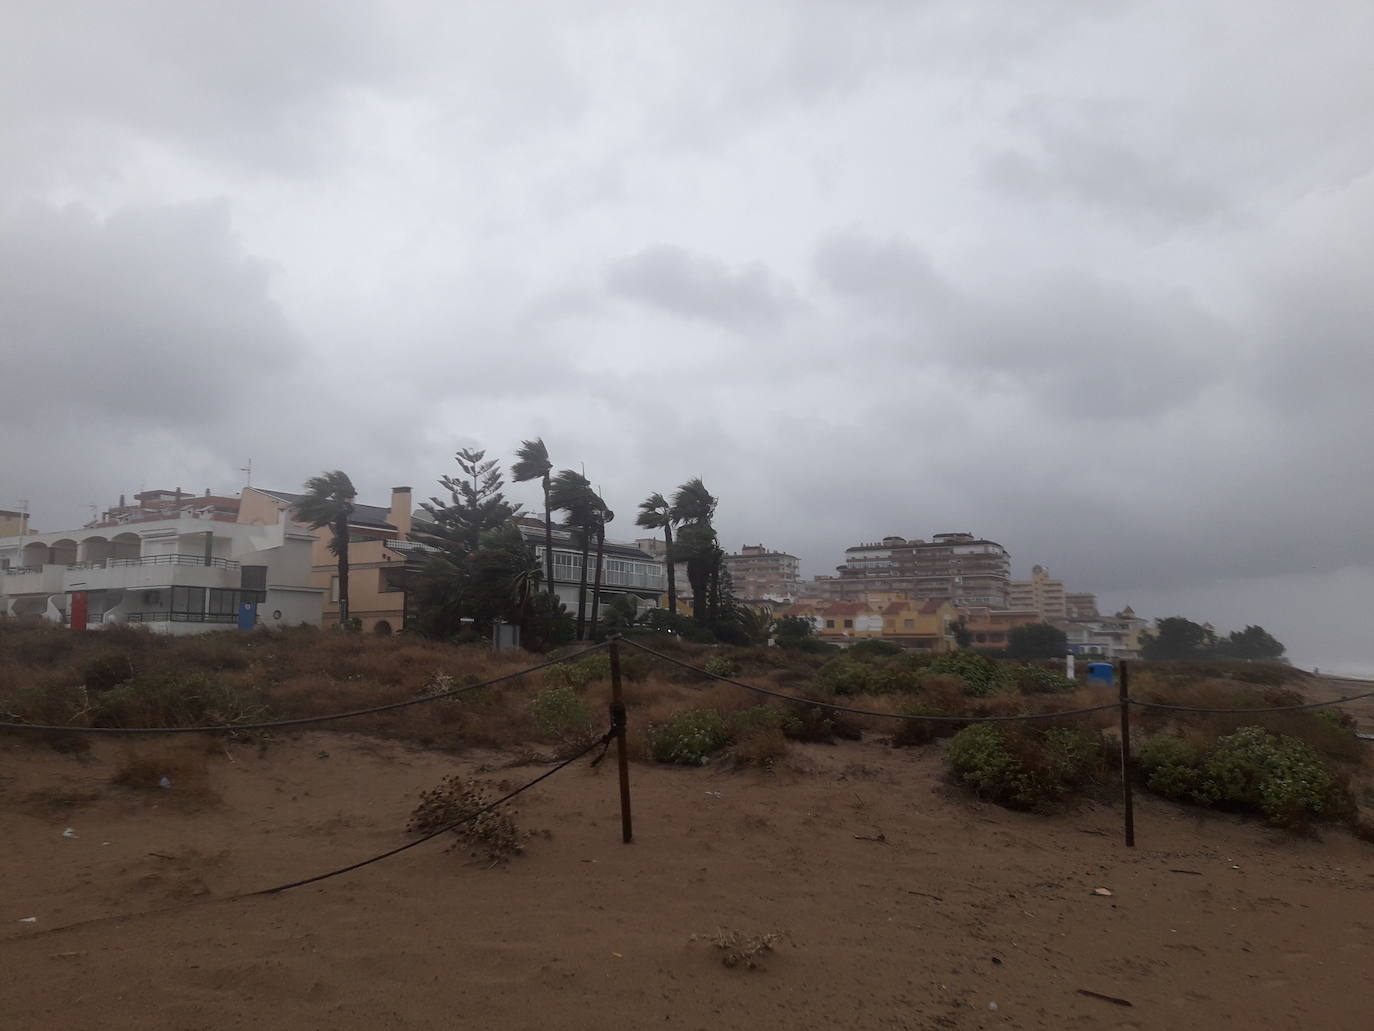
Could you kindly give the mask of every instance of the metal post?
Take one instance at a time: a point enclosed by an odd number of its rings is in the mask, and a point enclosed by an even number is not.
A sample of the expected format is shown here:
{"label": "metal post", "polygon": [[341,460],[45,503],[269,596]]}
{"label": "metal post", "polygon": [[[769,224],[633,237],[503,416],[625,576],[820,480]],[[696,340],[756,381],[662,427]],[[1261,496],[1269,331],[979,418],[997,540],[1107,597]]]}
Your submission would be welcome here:
{"label": "metal post", "polygon": [[1122,780],[1124,834],[1126,847],[1135,847],[1135,836],[1133,802],[1133,788],[1131,778],[1129,671],[1129,661],[1123,659],[1120,664],[1119,698],[1120,702],[1121,770]]}
{"label": "metal post", "polygon": [[612,694],[611,711],[612,723],[616,738],[622,823],[622,841],[627,844],[632,842],[632,825],[626,733],[627,714],[623,698],[619,648],[617,641],[612,640],[609,646]]}

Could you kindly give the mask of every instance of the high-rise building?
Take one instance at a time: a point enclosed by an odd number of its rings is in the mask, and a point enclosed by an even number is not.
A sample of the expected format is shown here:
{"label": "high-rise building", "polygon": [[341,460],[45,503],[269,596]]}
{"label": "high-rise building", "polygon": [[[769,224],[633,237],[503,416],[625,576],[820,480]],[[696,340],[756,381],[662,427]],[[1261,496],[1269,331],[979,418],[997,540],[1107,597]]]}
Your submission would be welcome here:
{"label": "high-rise building", "polygon": [[1001,609],[1009,607],[1010,556],[1000,544],[962,532],[935,534],[930,541],[892,536],[846,549],[844,564],[837,568],[838,577],[824,582],[823,595],[837,599],[858,599],[876,591],[901,592],[915,599],[945,600],[960,606],[982,606]]}
{"label": "high-rise building", "polygon": [[1067,618],[1064,583],[1050,578],[1048,571],[1043,566],[1034,565],[1030,581],[1010,581],[1009,586],[1009,608],[1016,610],[1034,610],[1044,621],[1061,621]]}
{"label": "high-rise building", "polygon": [[760,544],[742,547],[740,552],[726,555],[725,564],[730,573],[736,597],[750,601],[790,602],[798,597],[800,590],[799,559],[787,553],[769,550]]}

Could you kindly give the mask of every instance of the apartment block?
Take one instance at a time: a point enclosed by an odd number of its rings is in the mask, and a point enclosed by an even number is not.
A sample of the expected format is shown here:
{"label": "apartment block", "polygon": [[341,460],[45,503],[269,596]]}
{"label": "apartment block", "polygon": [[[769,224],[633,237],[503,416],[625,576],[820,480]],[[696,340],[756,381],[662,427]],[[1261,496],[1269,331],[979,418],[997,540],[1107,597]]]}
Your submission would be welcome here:
{"label": "apartment block", "polygon": [[761,544],[741,547],[740,552],[726,555],[725,564],[730,573],[736,596],[747,601],[769,603],[790,603],[800,595],[800,566],[798,557],[786,553],[770,550]]}
{"label": "apartment block", "polygon": [[930,541],[890,536],[879,541],[846,548],[844,565],[837,567],[837,577],[816,581],[821,596],[837,600],[856,600],[876,591],[901,592],[914,599],[946,601],[958,606],[1009,607],[1010,556],[1000,544],[963,532],[935,534]]}
{"label": "apartment block", "polygon": [[1067,618],[1065,587],[1063,581],[1052,579],[1045,567],[1034,565],[1030,581],[1011,581],[1008,586],[1008,608],[1015,610],[1028,610],[1037,613],[1040,619],[1048,622],[1061,621]]}

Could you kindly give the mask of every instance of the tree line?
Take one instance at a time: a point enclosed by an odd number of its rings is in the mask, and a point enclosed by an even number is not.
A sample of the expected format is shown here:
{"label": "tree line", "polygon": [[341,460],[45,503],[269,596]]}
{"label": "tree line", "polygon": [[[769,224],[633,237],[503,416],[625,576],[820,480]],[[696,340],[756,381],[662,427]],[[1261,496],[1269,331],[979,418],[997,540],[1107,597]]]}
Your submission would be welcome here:
{"label": "tree line", "polygon": [[[487,636],[497,621],[519,625],[524,646],[537,650],[574,640],[598,639],[607,632],[642,625],[699,639],[745,643],[768,630],[757,625],[761,618],[737,602],[714,525],[717,501],[698,476],[687,480],[667,497],[657,490],[639,503],[635,525],[664,534],[668,605],[642,616],[633,595],[603,592],[607,527],[616,515],[584,473],[566,468],[556,472],[543,438],[521,441],[509,470],[515,483],[539,482],[543,498],[543,562],[518,523],[525,513],[505,496],[506,481],[499,461],[479,449],[463,449],[454,454],[458,470],[437,479],[443,493],[422,503],[411,533],[412,540],[426,547],[426,557],[415,575],[406,629],[439,639],[468,639]],[[296,508],[298,518],[312,527],[331,529],[329,548],[338,563],[340,625],[350,627],[348,521],[355,508],[356,492],[346,472],[335,470],[308,479]],[[575,553],[580,553],[575,616],[557,594],[554,536],[555,514]],[[691,590],[692,616],[678,615],[677,569],[684,569]]]}
{"label": "tree line", "polygon": [[1209,625],[1196,623],[1181,616],[1157,619],[1153,630],[1141,634],[1141,655],[1146,660],[1179,660],[1220,659],[1279,662],[1284,661],[1285,646],[1260,626],[1250,625],[1223,638],[1217,635]]}

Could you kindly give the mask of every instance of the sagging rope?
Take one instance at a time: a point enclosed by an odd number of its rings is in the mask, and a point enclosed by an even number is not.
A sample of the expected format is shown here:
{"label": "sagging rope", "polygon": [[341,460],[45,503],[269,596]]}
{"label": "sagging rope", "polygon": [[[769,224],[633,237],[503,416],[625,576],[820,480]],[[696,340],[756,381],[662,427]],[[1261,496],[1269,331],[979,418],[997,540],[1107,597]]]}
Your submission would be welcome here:
{"label": "sagging rope", "polygon": [[1210,714],[1241,714],[1252,715],[1309,710],[1339,705],[1364,699],[1374,697],[1374,690],[1331,700],[1282,706],[1251,708],[1232,708],[1189,706],[1146,701],[1134,698],[1129,699],[1130,704],[1144,708],[1171,711]]}
{"label": "sagging rope", "polygon": [[0,722],[0,730],[61,733],[134,735],[147,734],[229,733],[294,727],[353,718],[398,710],[450,698],[525,676],[546,668],[575,660],[608,646],[609,640],[593,645],[577,653],[477,683],[391,703],[331,714],[268,721],[184,727],[99,727],[33,724],[17,722]]}
{"label": "sagging rope", "polygon": [[87,919],[23,935],[7,941],[23,941],[97,924],[181,911],[207,905],[224,905],[252,898],[278,894],[289,890],[336,877],[384,860],[428,842],[490,812],[581,759],[599,747],[606,748],[619,730],[613,725],[605,734],[543,773],[499,798],[415,840],[366,859],[319,874],[263,889],[152,910]]}

